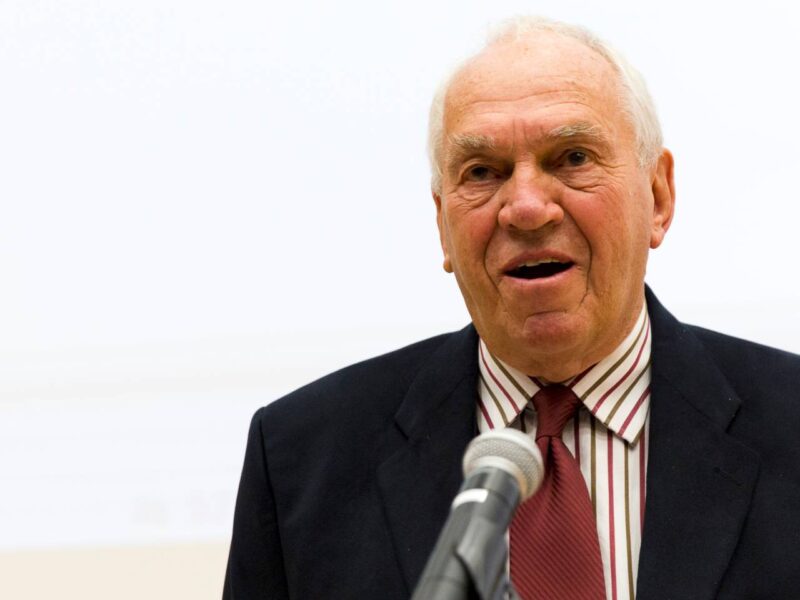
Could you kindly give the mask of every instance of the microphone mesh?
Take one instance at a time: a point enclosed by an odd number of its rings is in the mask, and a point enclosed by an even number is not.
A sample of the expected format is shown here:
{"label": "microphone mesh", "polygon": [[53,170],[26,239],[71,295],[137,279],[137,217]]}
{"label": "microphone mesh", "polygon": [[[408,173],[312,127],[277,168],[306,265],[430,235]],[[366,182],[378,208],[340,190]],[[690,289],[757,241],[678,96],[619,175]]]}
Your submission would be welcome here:
{"label": "microphone mesh", "polygon": [[493,430],[482,434],[473,439],[467,447],[463,461],[463,467],[464,473],[467,477],[479,468],[486,466],[500,468],[508,472],[519,481],[522,500],[526,499],[534,493],[541,483],[544,473],[543,461],[539,449],[531,437],[515,429],[508,428]]}

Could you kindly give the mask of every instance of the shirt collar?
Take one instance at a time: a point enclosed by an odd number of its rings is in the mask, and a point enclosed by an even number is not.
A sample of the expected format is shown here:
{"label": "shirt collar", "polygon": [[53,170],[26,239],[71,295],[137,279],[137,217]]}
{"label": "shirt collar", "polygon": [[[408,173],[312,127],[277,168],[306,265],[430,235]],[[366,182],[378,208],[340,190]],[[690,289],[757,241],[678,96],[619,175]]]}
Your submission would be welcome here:
{"label": "shirt collar", "polygon": [[[650,321],[644,304],[635,325],[620,345],[609,355],[582,373],[563,383],[572,389],[581,400],[584,406],[601,422],[618,436],[630,443],[635,443],[644,426],[649,408],[651,339],[650,332]],[[493,357],[481,338],[478,349],[480,374],[479,407],[480,417],[490,428],[508,425],[521,412],[532,397],[547,383],[539,378],[529,376]]]}

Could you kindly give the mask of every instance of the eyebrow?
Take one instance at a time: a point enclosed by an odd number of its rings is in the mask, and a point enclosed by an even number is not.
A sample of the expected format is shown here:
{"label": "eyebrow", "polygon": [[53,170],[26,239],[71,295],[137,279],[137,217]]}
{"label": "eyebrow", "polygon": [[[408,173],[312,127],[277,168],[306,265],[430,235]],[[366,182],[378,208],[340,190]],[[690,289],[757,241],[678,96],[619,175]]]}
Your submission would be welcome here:
{"label": "eyebrow", "polygon": [[450,147],[447,153],[445,167],[447,171],[452,171],[467,156],[496,149],[497,144],[494,138],[480,134],[454,134],[448,137],[448,141]]}
{"label": "eyebrow", "polygon": [[578,122],[573,124],[563,125],[552,129],[544,136],[548,139],[554,141],[562,141],[577,138],[588,139],[597,143],[604,144],[608,144],[608,138],[598,126],[585,122]]}
{"label": "eyebrow", "polygon": [[[493,137],[481,134],[470,134],[455,134],[448,136],[449,148],[445,162],[445,170],[450,171],[455,170],[466,157],[476,154],[496,150],[498,145]],[[605,146],[609,145],[609,140],[600,127],[587,122],[577,122],[572,124],[562,125],[554,128],[544,134],[544,140],[551,143],[555,143],[578,139],[584,139]]]}

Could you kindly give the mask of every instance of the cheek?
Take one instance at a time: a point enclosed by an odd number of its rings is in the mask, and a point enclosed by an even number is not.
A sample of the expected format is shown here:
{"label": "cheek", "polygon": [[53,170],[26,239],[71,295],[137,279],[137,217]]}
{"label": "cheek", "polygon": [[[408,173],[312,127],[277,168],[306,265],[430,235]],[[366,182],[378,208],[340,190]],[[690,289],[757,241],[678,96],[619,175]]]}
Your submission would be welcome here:
{"label": "cheek", "polygon": [[475,209],[466,209],[460,207],[450,211],[447,218],[451,252],[459,257],[475,259],[484,256],[495,230],[496,216],[492,211],[483,206]]}
{"label": "cheek", "polygon": [[623,291],[641,282],[643,278],[649,250],[649,224],[641,204],[637,204],[615,213],[606,233],[604,264],[605,276],[608,284]]}
{"label": "cheek", "polygon": [[619,195],[612,194],[604,197],[585,198],[574,203],[573,218],[587,241],[591,257],[591,267],[590,278],[602,288],[613,284],[613,280],[623,279],[629,275],[633,275],[632,269],[636,270],[641,256],[646,254],[649,243],[649,228],[644,219],[644,212],[639,204],[623,201]]}

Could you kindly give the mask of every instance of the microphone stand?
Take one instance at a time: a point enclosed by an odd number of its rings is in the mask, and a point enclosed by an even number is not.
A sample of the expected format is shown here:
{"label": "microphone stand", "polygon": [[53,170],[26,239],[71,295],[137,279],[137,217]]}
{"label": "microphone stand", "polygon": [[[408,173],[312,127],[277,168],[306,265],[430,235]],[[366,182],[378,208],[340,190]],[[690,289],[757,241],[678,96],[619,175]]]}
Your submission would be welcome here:
{"label": "microphone stand", "polygon": [[486,518],[478,517],[470,520],[459,543],[449,553],[440,553],[434,552],[423,574],[411,600],[520,600],[506,573],[508,550],[505,534],[499,534],[495,523]]}
{"label": "microphone stand", "polygon": [[463,564],[470,579],[470,584],[475,593],[475,600],[520,600],[506,572],[506,567],[508,560],[508,547],[505,535],[497,535],[496,527],[487,520],[482,518],[476,518],[469,526],[461,542],[455,550],[455,554]]}
{"label": "microphone stand", "polygon": [[513,430],[502,430],[483,434],[471,442],[465,454],[464,463],[465,479],[450,508],[450,513],[418,583],[411,600],[520,600],[507,575],[508,549],[506,533],[524,491],[526,499],[540,483],[543,470],[538,448],[526,435]]}

